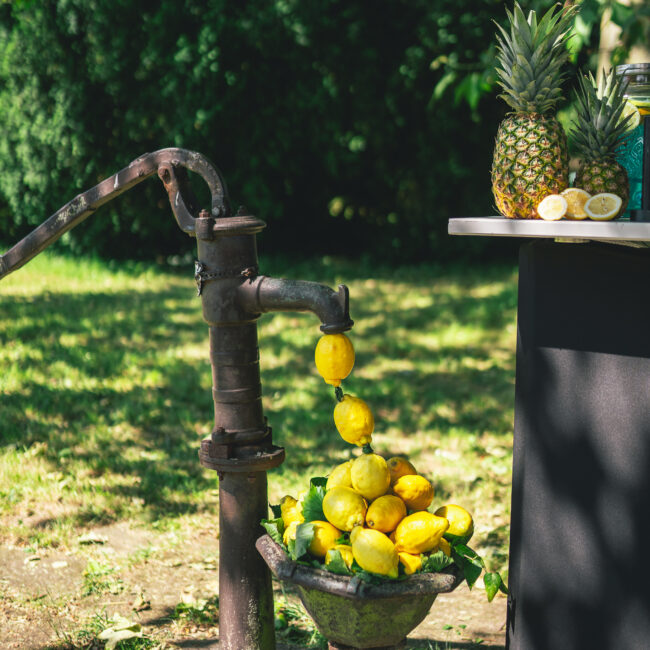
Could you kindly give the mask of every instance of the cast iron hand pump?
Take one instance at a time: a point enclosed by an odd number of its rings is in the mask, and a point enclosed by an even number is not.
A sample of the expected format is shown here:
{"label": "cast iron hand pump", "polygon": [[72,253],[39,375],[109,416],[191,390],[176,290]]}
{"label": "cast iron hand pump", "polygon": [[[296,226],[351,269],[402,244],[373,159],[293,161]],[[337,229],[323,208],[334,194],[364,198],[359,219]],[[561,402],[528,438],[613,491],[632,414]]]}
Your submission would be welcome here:
{"label": "cast iron hand pump", "polygon": [[[275,647],[273,602],[270,572],[254,546],[261,532],[259,522],[268,515],[266,471],[284,461],[284,449],[273,445],[271,429],[267,425],[262,408],[256,321],[262,313],[272,311],[312,311],[320,318],[322,331],[332,333],[348,330],[353,324],[349,317],[347,288],[341,284],[336,292],[318,283],[269,278],[258,274],[256,235],[266,224],[241,210],[234,216],[231,212],[225,182],[217,168],[201,154],[177,148],[169,148],[146,154],[112,176],[70,201],[0,258],[0,279],[20,267],[108,201],[157,173],[165,186],[175,218],[181,230],[197,239],[198,257],[195,270],[198,292],[202,299],[203,315],[209,326],[214,408],[214,429],[210,437],[202,441],[199,457],[203,466],[216,470],[219,476],[220,546],[220,645],[224,650],[271,649]],[[200,210],[188,182],[187,170],[200,174],[212,192],[210,210]]]}

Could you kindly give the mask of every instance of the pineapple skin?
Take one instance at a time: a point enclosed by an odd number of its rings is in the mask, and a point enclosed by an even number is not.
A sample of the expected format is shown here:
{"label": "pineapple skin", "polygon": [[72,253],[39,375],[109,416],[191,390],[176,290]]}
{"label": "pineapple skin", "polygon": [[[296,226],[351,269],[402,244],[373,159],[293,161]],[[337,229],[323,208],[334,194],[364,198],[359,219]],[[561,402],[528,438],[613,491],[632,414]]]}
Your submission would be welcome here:
{"label": "pineapple skin", "polygon": [[587,191],[592,195],[603,193],[612,193],[618,195],[622,200],[621,207],[615,218],[619,217],[625,210],[629,201],[629,181],[627,172],[623,166],[611,157],[603,157],[584,161],[577,172],[574,185]]}
{"label": "pineapple skin", "polygon": [[499,212],[507,218],[540,219],[536,209],[540,201],[548,195],[559,193],[568,187],[569,163],[567,136],[558,120],[553,116],[536,113],[509,113],[499,126],[495,143],[491,176],[493,195]]}

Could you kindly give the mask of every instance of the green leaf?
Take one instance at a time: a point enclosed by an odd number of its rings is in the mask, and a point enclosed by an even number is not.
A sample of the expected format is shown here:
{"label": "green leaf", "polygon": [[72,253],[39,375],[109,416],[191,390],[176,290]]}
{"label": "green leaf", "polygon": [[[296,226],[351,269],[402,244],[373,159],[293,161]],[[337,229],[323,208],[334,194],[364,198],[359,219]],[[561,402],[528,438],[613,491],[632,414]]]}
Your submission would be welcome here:
{"label": "green leaf", "polygon": [[340,552],[335,549],[331,549],[328,553],[329,562],[324,566],[327,570],[340,575],[352,575],[352,572],[348,568]]}
{"label": "green leaf", "polygon": [[310,487],[309,491],[303,500],[302,509],[305,522],[309,522],[317,520],[321,521],[325,519],[322,507],[322,502],[325,495],[325,487],[328,479],[321,477],[315,477],[310,480]]}
{"label": "green leaf", "polygon": [[275,505],[268,504],[272,512],[274,518],[280,518],[282,513],[281,512],[281,507],[279,504]]}
{"label": "green leaf", "polygon": [[461,569],[469,588],[471,589],[482,572],[484,568],[484,562],[477,553],[470,548],[463,544],[452,546],[452,557],[454,561]]}
{"label": "green leaf", "polygon": [[295,560],[305,555],[314,536],[315,526],[311,523],[306,522],[299,525],[296,530],[296,539],[292,558]]}
{"label": "green leaf", "polygon": [[441,571],[448,566],[454,561],[446,555],[443,551],[439,550],[423,559],[422,570],[424,572],[433,572],[433,573]]}
{"label": "green leaf", "polygon": [[490,603],[498,591],[502,591],[502,593],[507,594],[508,592],[507,588],[498,572],[487,572],[483,577],[485,587],[488,600]]}
{"label": "green leaf", "polygon": [[277,543],[284,546],[283,540],[284,526],[283,520],[279,517],[271,520],[262,519],[261,524],[272,539]]}

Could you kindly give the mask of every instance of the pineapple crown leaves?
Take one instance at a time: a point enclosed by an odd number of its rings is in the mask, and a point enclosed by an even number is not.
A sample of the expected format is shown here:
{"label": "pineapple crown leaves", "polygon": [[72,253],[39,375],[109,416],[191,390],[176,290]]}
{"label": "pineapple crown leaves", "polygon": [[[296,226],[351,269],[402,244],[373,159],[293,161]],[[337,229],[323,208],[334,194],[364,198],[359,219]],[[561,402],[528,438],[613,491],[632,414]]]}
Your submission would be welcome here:
{"label": "pineapple crown leaves", "polygon": [[621,118],[626,102],[624,95],[624,79],[615,77],[615,72],[613,68],[606,75],[604,71],[598,84],[592,74],[580,76],[578,80],[577,101],[577,118],[574,122],[570,134],[577,149],[584,158],[589,159],[614,156],[616,151],[628,136],[627,128],[632,115]]}
{"label": "pineapple crown leaves", "polygon": [[562,68],[569,55],[565,45],[570,35],[572,24],[576,10],[575,6],[558,10],[559,4],[550,8],[538,22],[536,12],[531,10],[526,18],[519,4],[515,2],[513,11],[506,10],[510,28],[509,32],[497,23],[497,66],[498,84],[505,90],[500,96],[514,111],[543,113],[553,110],[562,98],[561,85],[565,77]]}

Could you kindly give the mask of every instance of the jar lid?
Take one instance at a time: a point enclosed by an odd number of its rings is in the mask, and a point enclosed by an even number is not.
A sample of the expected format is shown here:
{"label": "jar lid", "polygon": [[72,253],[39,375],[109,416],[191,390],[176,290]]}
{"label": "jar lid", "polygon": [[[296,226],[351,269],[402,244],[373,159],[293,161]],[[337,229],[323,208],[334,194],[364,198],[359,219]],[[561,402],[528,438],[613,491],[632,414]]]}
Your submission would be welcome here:
{"label": "jar lid", "polygon": [[650,83],[650,63],[632,63],[630,64],[625,64],[616,66],[616,76],[635,77],[640,77],[633,80],[639,83]]}

